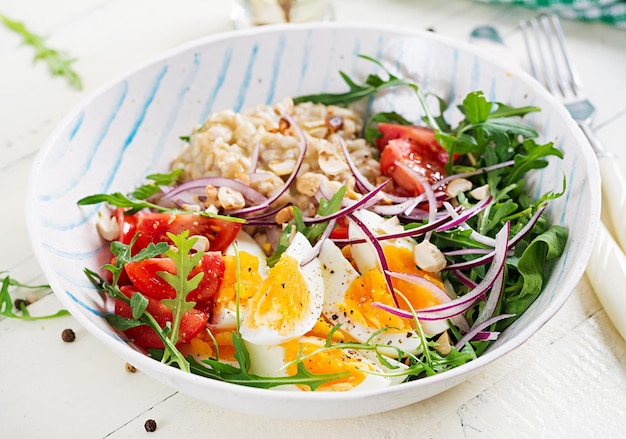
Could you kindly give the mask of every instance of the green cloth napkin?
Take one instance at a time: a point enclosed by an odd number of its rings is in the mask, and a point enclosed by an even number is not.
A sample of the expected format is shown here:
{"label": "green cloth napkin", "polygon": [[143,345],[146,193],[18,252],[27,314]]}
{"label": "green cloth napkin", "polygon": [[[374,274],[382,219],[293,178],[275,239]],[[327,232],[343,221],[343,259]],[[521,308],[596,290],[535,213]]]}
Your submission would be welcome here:
{"label": "green cloth napkin", "polygon": [[519,0],[478,0],[487,3],[505,3],[512,4],[549,11],[565,18],[586,21],[600,21],[621,28],[626,28],[626,0]]}

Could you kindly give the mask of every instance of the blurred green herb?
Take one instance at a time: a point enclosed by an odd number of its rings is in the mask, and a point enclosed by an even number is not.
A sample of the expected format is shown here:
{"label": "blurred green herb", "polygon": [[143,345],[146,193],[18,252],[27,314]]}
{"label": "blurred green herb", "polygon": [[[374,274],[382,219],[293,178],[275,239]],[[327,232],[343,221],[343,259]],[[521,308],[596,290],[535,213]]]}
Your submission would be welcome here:
{"label": "blurred green herb", "polygon": [[[63,309],[53,314],[40,316],[31,316],[27,309],[28,301],[20,300],[13,301],[10,292],[10,288],[23,288],[35,290],[50,289],[49,285],[28,285],[20,282],[11,277],[5,272],[0,273],[5,275],[0,278],[0,315],[9,318],[13,318],[30,321],[48,319],[69,315],[68,311]],[[13,312],[14,306],[20,313]]]}
{"label": "blurred green herb", "polygon": [[41,60],[46,63],[52,76],[61,76],[65,78],[70,86],[78,90],[82,90],[82,81],[79,75],[71,66],[76,60],[68,57],[66,53],[48,47],[45,43],[45,38],[33,33],[21,22],[16,21],[9,18],[4,15],[0,14],[0,19],[8,29],[20,35],[23,39],[23,43],[34,48],[35,50],[34,62]]}

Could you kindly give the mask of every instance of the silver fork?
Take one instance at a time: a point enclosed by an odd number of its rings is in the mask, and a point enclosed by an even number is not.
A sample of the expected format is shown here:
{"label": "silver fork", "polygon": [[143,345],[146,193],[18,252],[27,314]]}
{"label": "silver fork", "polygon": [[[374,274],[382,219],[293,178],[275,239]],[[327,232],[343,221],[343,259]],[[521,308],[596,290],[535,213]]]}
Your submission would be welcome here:
{"label": "silver fork", "polygon": [[528,54],[532,74],[539,81],[556,97],[562,102],[584,133],[597,155],[601,176],[603,194],[608,202],[606,207],[618,242],[624,252],[626,252],[626,222],[623,217],[626,210],[626,182],[616,161],[612,154],[607,152],[593,131],[591,123],[596,109],[583,92],[582,83],[569,58],[564,35],[558,17],[552,14],[541,14],[526,21],[521,21],[520,26]]}
{"label": "silver fork", "polygon": [[595,108],[583,93],[581,82],[573,68],[568,56],[563,33],[558,18],[552,15],[541,14],[537,17],[520,23],[529,58],[532,73],[554,96],[558,97],[584,132],[596,153],[600,167],[603,194],[607,197],[610,218],[619,242],[619,246],[615,241],[604,224],[600,223],[594,246],[586,270],[587,277],[606,313],[624,339],[626,339],[626,297],[623,293],[623,287],[626,283],[626,224],[620,215],[626,211],[626,184],[615,161],[605,150],[592,131],[591,123]]}

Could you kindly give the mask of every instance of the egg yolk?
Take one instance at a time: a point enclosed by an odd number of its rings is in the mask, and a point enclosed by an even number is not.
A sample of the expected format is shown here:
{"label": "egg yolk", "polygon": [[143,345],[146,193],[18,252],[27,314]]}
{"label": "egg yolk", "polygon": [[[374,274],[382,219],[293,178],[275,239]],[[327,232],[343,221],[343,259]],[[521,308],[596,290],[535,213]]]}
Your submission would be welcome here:
{"label": "egg yolk", "polygon": [[[390,306],[395,306],[392,296],[388,289],[383,273],[378,269],[372,269],[359,276],[349,287],[344,295],[345,303],[338,305],[343,313],[349,314],[353,320],[369,327],[379,329],[386,327],[391,327],[399,329],[410,329],[412,321],[395,316],[373,305],[374,302],[382,303]],[[416,267],[411,250],[405,247],[385,246],[384,251],[389,269],[393,271],[419,275],[437,283],[441,286],[441,281],[434,276],[420,270]],[[438,299],[427,290],[421,287],[399,279],[392,279],[393,286],[405,296],[410,303],[410,307],[400,297],[398,300],[400,307],[407,310],[411,308],[419,309],[438,304]]]}
{"label": "egg yolk", "polygon": [[207,331],[202,331],[188,343],[181,346],[181,352],[186,355],[191,354],[199,360],[212,357],[218,357],[218,360],[235,361],[235,350],[232,339],[232,334],[230,330],[224,331],[217,331],[209,335]]}
{"label": "egg yolk", "polygon": [[[241,250],[239,253],[239,266],[240,270],[239,277],[239,295],[240,303],[244,304],[254,295],[262,281],[262,279],[258,271],[259,265],[259,261],[257,257]],[[215,310],[218,311],[230,305],[233,309],[236,301],[237,287],[237,256],[229,255],[224,256],[225,267],[224,276],[217,294],[215,298]]]}
{"label": "egg yolk", "polygon": [[[339,391],[348,391],[359,385],[366,377],[365,369],[371,369],[371,366],[350,355],[350,351],[341,349],[331,348],[333,349],[326,349],[302,360],[303,364],[308,371],[314,374],[331,374],[343,372],[349,373],[344,377],[333,380],[323,384],[316,390]],[[283,344],[286,362],[292,361],[301,356],[307,356],[320,348],[319,344],[307,342],[301,342],[294,340]],[[297,370],[297,364],[292,364],[287,369],[287,373],[291,376],[296,374]],[[298,386],[303,390],[309,390],[308,386]]]}
{"label": "egg yolk", "polygon": [[267,327],[276,331],[282,335],[288,334],[294,331],[299,323],[307,316],[311,301],[309,289],[305,279],[300,271],[298,260],[284,253],[280,259],[269,271],[268,277],[264,281],[249,303],[250,311],[246,318],[246,323],[252,328]]}

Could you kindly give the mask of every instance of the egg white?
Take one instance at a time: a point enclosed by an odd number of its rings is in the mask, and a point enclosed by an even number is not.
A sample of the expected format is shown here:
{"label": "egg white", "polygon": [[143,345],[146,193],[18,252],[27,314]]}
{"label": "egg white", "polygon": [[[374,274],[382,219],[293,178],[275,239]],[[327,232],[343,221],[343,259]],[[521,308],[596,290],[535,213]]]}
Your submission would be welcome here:
{"label": "egg white", "polygon": [[[395,346],[405,352],[417,354],[422,351],[421,340],[417,332],[413,329],[400,331],[391,329],[377,334],[378,329],[369,327],[354,320],[337,305],[345,302],[345,295],[346,291],[359,274],[352,266],[350,262],[344,257],[340,249],[331,241],[327,240],[322,245],[319,258],[322,265],[325,287],[325,297],[323,309],[323,316],[334,325],[341,324],[341,329],[361,343],[365,343]],[[447,322],[421,322],[423,330],[429,335],[433,335],[447,329]],[[397,358],[399,353],[396,349],[384,348],[380,351],[389,357]]]}
{"label": "egg white", "polygon": [[[364,273],[375,268],[379,268],[379,261],[374,246],[367,239],[365,232],[355,223],[350,221],[348,229],[348,236],[350,240],[365,239],[367,242],[351,245],[351,255],[360,273]],[[364,209],[354,212],[354,216],[364,224],[372,233],[375,236],[399,233],[405,230],[396,217],[385,218],[373,212]],[[410,238],[397,238],[395,239],[381,241],[381,246],[393,245],[397,247],[405,247],[412,251],[416,243]]]}

